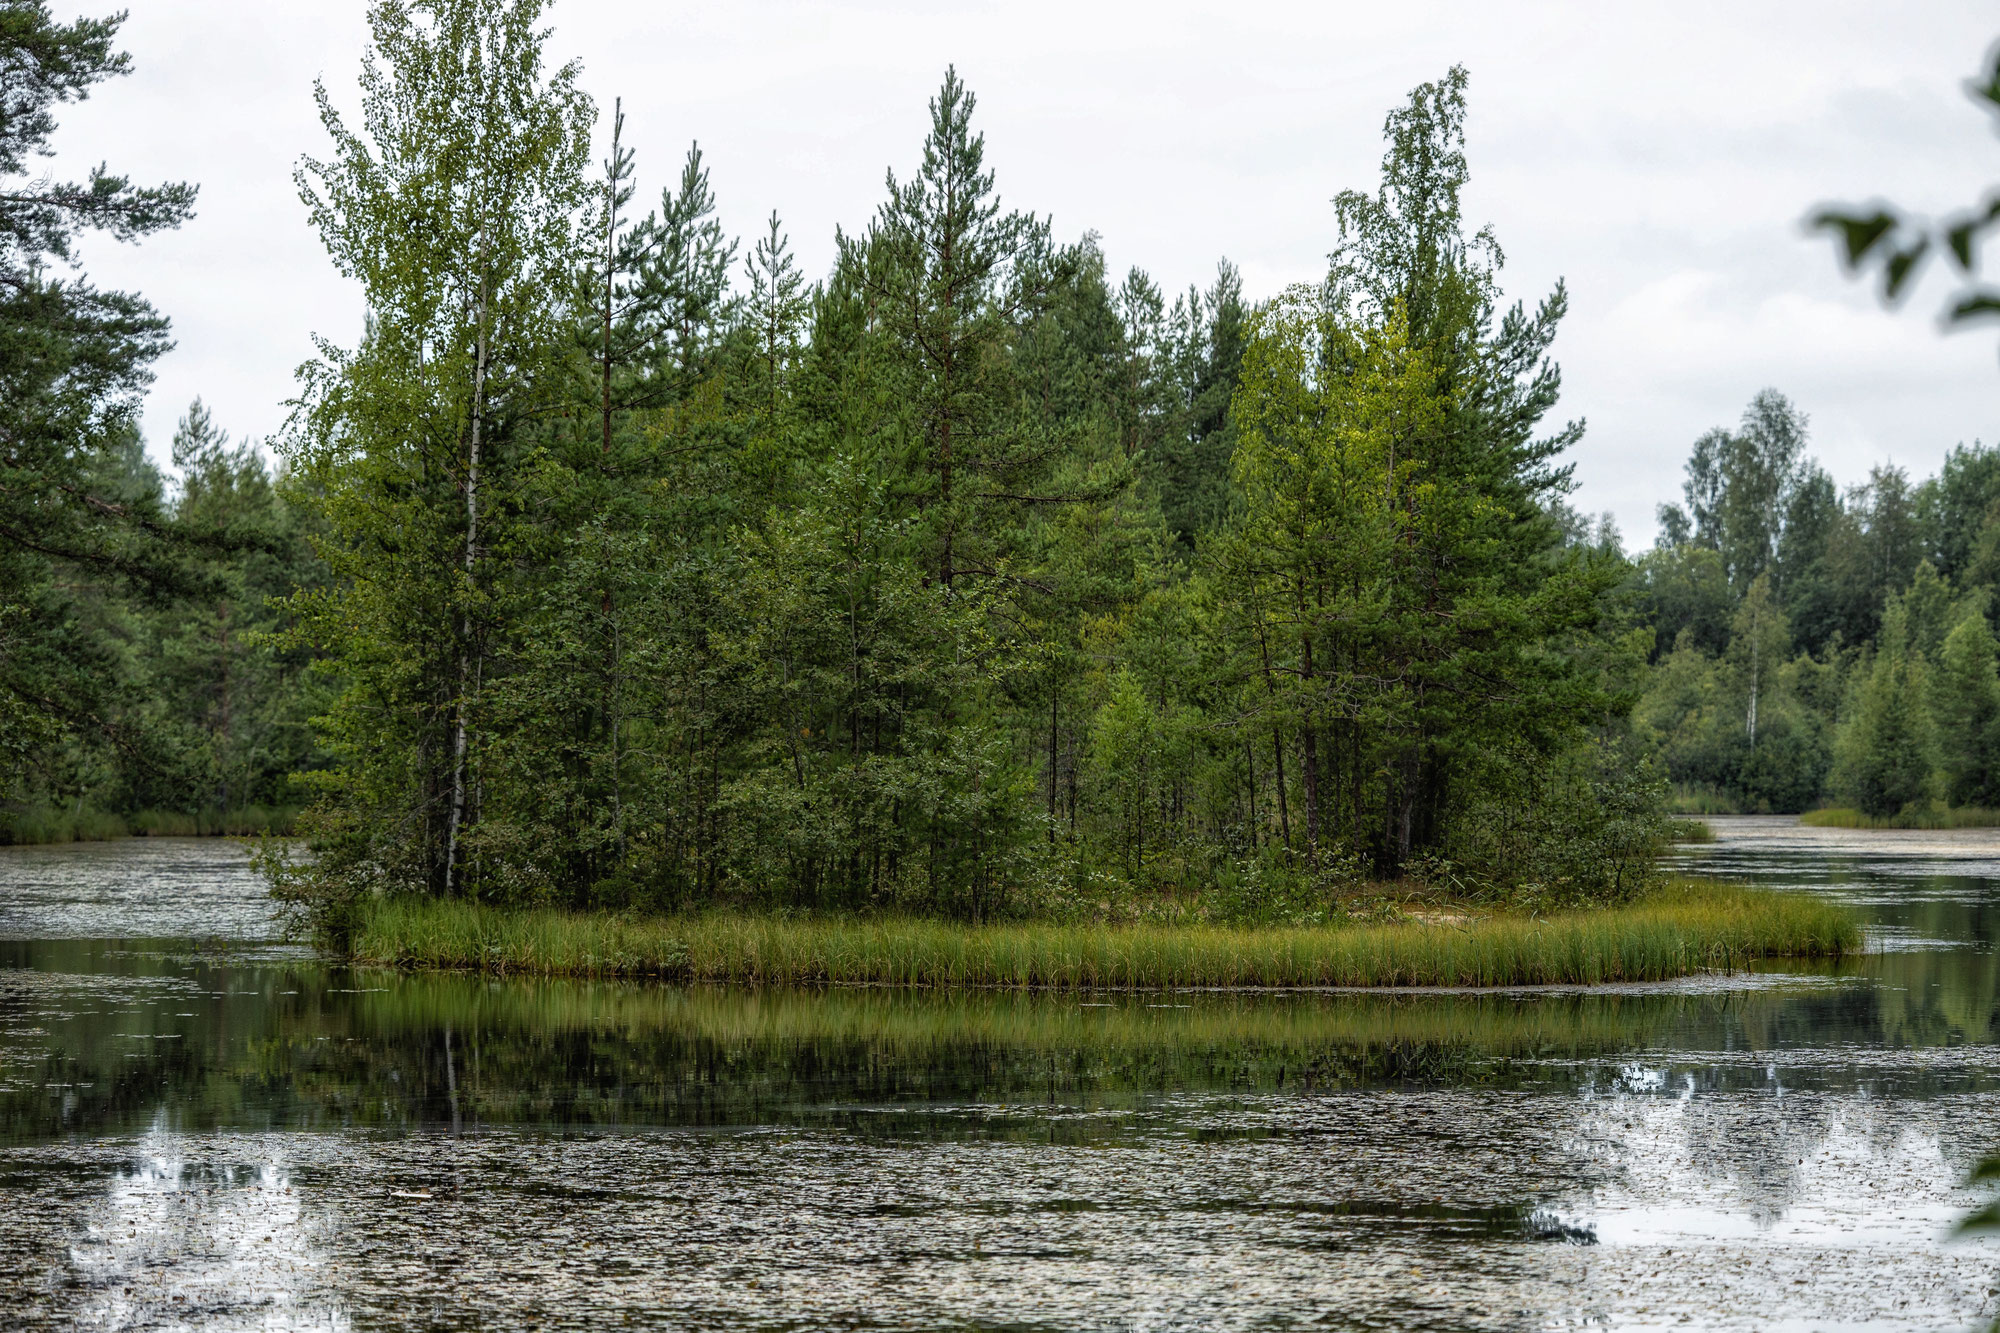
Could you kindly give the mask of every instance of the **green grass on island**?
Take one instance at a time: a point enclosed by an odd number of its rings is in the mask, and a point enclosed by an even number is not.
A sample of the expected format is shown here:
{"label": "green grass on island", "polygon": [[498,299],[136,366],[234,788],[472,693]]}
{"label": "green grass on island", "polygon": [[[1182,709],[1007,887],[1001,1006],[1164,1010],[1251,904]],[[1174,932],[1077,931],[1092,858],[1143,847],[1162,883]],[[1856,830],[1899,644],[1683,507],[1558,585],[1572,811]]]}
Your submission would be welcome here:
{"label": "green grass on island", "polygon": [[1977,807],[1946,808],[1938,807],[1920,807],[1907,809],[1892,815],[1875,816],[1850,808],[1833,807],[1810,811],[1800,816],[1800,822],[1808,826],[1853,829],[1941,830],[2000,827],[2000,810]]}
{"label": "green grass on island", "polygon": [[926,988],[1007,987],[1068,990],[1194,987],[1324,987],[1501,986],[1655,981],[1777,957],[1837,957],[1860,948],[1860,927],[1849,909],[1825,899],[1696,881],[1676,881],[1633,903],[1545,915],[1436,913],[1389,923],[1300,926],[1010,923],[971,925],[919,919],[800,919],[722,914],[670,917],[510,908],[410,897],[383,898],[363,909],[349,946],[353,961],[410,968],[772,985],[888,985]]}

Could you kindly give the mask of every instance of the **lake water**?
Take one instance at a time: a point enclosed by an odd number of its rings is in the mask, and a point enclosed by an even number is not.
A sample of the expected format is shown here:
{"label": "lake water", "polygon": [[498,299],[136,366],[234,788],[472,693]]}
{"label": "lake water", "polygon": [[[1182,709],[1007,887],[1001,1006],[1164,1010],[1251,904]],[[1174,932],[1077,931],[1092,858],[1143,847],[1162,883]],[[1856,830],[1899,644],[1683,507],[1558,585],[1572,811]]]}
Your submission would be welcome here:
{"label": "lake water", "polygon": [[1584,992],[934,997],[873,989],[807,993],[417,977],[329,968],[282,940],[239,846],[174,839],[0,851],[0,1324],[10,1327],[924,1329],[1960,1328],[2000,1310],[2000,1244],[1949,1239],[1952,1222],[1982,1197],[1960,1185],[1973,1160],[1999,1146],[2000,834],[1811,831],[1782,820],[1717,820],[1719,842],[1685,853],[1687,868],[1841,896],[1866,910],[1875,952],[1848,964]]}

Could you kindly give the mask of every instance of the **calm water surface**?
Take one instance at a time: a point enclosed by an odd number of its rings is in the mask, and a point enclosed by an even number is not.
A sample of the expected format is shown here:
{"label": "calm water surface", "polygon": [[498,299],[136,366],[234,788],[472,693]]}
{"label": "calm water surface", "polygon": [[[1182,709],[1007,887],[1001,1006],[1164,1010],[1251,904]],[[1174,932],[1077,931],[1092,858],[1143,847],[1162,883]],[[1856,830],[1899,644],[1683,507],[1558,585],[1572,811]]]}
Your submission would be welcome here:
{"label": "calm water surface", "polygon": [[1789,820],[1718,820],[1719,843],[1686,853],[1690,869],[1839,895],[1869,914],[1876,952],[1849,965],[1586,992],[1154,996],[1100,1000],[995,994],[937,998],[862,989],[821,994],[425,978],[327,968],[282,940],[239,847],[211,839],[0,850],[0,1325],[12,1327],[514,1327],[1171,1329],[1960,1328],[2000,1309],[2000,1246],[1946,1235],[1977,1197],[1959,1186],[1971,1161],[1999,1145],[2000,833],[1892,834],[1800,829]]}

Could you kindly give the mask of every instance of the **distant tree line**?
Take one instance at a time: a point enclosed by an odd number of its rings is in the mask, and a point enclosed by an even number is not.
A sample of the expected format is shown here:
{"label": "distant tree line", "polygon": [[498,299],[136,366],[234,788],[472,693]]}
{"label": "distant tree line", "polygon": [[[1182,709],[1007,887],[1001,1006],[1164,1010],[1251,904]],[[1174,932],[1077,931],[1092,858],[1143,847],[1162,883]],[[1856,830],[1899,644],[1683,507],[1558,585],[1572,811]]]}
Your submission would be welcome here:
{"label": "distant tree line", "polygon": [[1751,402],[1737,430],[1713,430],[1696,441],[1686,466],[1685,506],[1663,506],[1658,544],[1636,561],[1636,586],[1654,633],[1654,670],[1634,718],[1638,739],[1659,754],[1687,804],[1787,813],[1834,801],[1880,817],[1933,806],[2000,806],[2000,680],[1995,673],[1994,586],[2000,579],[2000,451],[1978,443],[1953,449],[1936,476],[1914,485],[1898,467],[1876,467],[1865,483],[1842,492],[1807,453],[1807,418],[1779,393],[1766,389]]}

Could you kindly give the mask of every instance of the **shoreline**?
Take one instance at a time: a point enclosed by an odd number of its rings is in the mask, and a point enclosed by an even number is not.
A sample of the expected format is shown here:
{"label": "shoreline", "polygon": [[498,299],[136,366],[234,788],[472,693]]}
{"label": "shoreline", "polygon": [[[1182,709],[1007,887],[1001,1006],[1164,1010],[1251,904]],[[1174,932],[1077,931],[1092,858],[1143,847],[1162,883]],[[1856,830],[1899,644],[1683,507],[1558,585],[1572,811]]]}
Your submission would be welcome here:
{"label": "shoreline", "polygon": [[1910,811],[1893,815],[1871,816],[1855,809],[1844,807],[1823,807],[1798,815],[1799,824],[1806,827],[1877,831],[1950,831],[2000,828],[2000,810],[1978,807],[1939,808]]}
{"label": "shoreline", "polygon": [[249,807],[225,812],[213,810],[193,814],[171,811],[147,810],[122,814],[95,811],[62,811],[43,808],[0,810],[0,846],[36,847],[153,838],[249,838],[294,836],[297,807]]}

